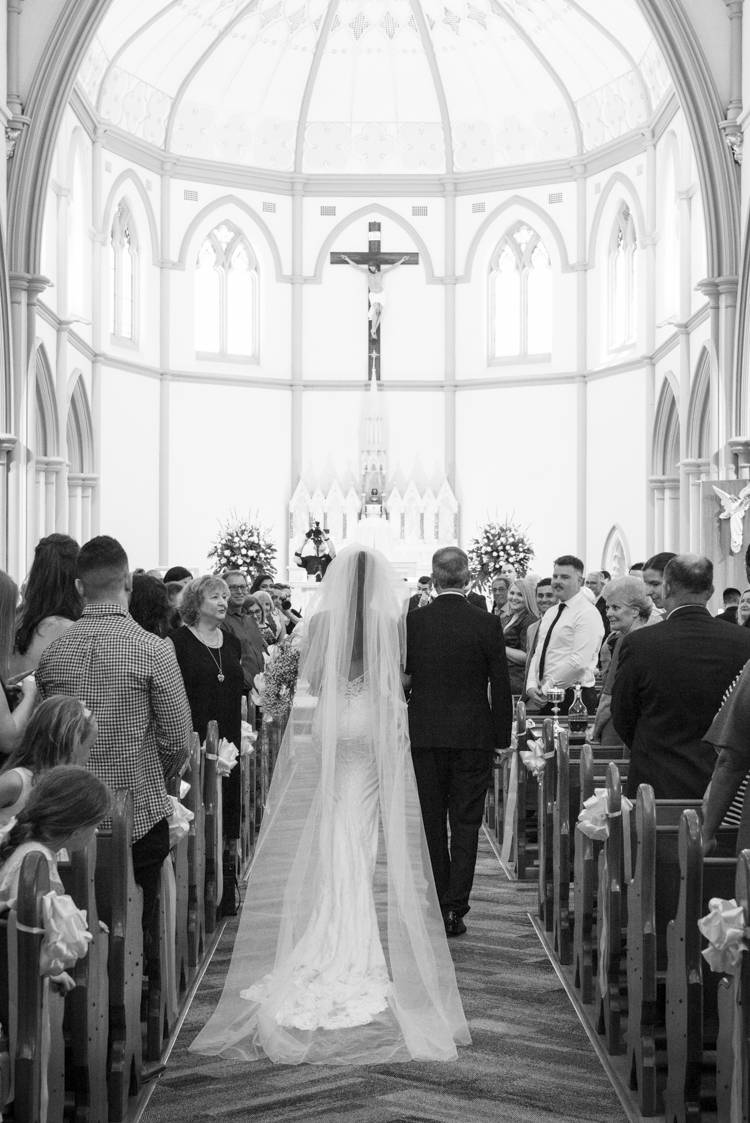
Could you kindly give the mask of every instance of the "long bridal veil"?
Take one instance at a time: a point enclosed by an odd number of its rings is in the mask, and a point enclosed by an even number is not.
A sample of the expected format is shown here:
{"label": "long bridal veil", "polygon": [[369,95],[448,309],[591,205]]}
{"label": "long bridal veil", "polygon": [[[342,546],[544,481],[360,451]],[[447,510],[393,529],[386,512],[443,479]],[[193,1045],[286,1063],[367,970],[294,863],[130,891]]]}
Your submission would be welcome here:
{"label": "long bridal veil", "polygon": [[[400,675],[403,644],[402,614],[394,572],[381,554],[355,547],[343,550],[331,565],[307,613],[297,694],[274,772],[230,966],[219,1005],[191,1047],[193,1051],[245,1059],[267,1055],[274,1061],[359,1064],[416,1059],[452,1059],[469,1038],[433,881],[409,747],[407,715]],[[289,1000],[303,988],[313,1007],[315,988],[335,991],[340,976],[346,976],[349,997],[365,1014],[333,1017]],[[360,845],[367,829],[361,822],[372,812],[372,845]],[[380,972],[382,1002],[368,991]],[[362,951],[368,939],[377,948]],[[373,919],[368,937],[368,909]],[[359,848],[358,866],[351,855]],[[360,984],[361,996],[350,992]]]}

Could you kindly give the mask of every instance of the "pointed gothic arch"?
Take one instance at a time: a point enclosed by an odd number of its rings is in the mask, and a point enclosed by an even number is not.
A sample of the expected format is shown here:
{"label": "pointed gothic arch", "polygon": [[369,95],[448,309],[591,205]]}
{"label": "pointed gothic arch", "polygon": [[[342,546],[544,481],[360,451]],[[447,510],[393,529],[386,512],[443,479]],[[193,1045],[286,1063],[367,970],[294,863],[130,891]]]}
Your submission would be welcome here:
{"label": "pointed gothic arch", "polygon": [[44,344],[40,343],[36,349],[35,360],[35,416],[34,449],[36,457],[50,458],[59,456],[59,432],[55,389],[51,366]]}
{"label": "pointed gothic arch", "polygon": [[151,246],[152,263],[157,264],[160,260],[160,241],[152,202],[141,179],[131,167],[119,174],[110,188],[102,213],[102,232],[104,237],[109,237],[116,208],[123,199],[127,202],[132,214],[134,211],[134,195],[143,208],[147,224]]}
{"label": "pointed gothic arch", "polygon": [[711,358],[707,348],[703,347],[699,355],[691,391],[687,422],[687,456],[692,459],[709,459],[713,452],[711,437]]}
{"label": "pointed gothic arch", "polygon": [[680,420],[677,400],[669,378],[665,378],[659,396],[654,419],[652,443],[652,474],[661,477],[672,477],[676,475],[680,459]]}
{"label": "pointed gothic arch", "polygon": [[420,264],[424,270],[426,284],[440,283],[436,277],[431,255],[426,242],[413,225],[392,209],[377,203],[364,206],[343,217],[334,227],[323,242],[315,263],[313,275],[310,279],[313,283],[321,283],[324,266],[328,263],[328,255],[331,248],[343,232],[361,218],[375,219],[380,217],[387,218],[403,230],[415,245],[420,256]]}
{"label": "pointed gothic arch", "polygon": [[632,180],[619,170],[610,176],[601,191],[591,224],[588,243],[588,260],[590,265],[596,262],[601,234],[600,229],[612,196],[618,188],[621,198],[620,202],[626,202],[633,216],[636,238],[642,245],[646,234],[645,215],[640,197]]}
{"label": "pointed gothic arch", "polygon": [[70,473],[79,474],[91,474],[94,470],[94,429],[88,396],[81,372],[75,372],[73,376],[72,390],[69,401],[66,429],[66,441],[67,459]]}
{"label": "pointed gothic arch", "polygon": [[631,562],[630,550],[626,535],[622,527],[618,524],[614,524],[610,529],[607,535],[602,553],[602,564],[601,568],[610,573],[613,579],[619,577],[627,575]]}

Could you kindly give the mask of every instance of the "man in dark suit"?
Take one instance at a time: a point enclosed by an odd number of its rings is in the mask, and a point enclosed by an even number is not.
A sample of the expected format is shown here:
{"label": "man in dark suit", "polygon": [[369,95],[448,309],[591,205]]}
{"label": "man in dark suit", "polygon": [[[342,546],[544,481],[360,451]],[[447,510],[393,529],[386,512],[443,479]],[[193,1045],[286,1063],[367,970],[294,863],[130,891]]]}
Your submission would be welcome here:
{"label": "man in dark suit", "polygon": [[733,587],[724,588],[723,595],[723,611],[717,614],[716,618],[735,625],[738,623],[738,609],[741,597],[741,591]]}
{"label": "man in dark suit", "polygon": [[407,612],[411,612],[418,608],[424,607],[429,604],[432,598],[432,578],[429,576],[422,576],[418,579],[417,586],[417,590],[409,599]]}
{"label": "man in dark suit", "polygon": [[709,558],[683,554],[670,560],[664,568],[662,598],[666,619],[657,626],[644,628],[626,635],[622,640],[612,699],[612,718],[616,730],[631,752],[626,794],[634,798],[641,782],[652,784],[656,798],[701,798],[712,775],[716,757],[713,747],[702,740],[722,702],[723,695],[750,657],[750,630],[728,627],[710,616],[706,606],[713,592],[713,567]]}
{"label": "man in dark suit", "polygon": [[468,603],[464,591],[468,581],[468,557],[461,549],[450,547],[438,550],[433,557],[433,581],[438,597],[429,605],[407,616],[407,651],[406,674],[410,677],[409,724],[412,752],[426,836],[439,900],[448,936],[458,936],[467,930],[462,918],[468,911],[485,796],[492,777],[493,751],[509,745],[512,719],[512,699],[501,625],[496,617]]}

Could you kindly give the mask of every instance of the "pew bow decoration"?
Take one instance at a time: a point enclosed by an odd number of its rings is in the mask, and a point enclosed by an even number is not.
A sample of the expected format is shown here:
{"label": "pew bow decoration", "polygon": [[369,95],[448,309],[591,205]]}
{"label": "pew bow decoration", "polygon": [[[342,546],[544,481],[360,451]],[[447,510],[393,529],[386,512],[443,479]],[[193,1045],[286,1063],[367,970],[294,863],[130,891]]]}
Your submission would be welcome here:
{"label": "pew bow decoration", "polygon": [[169,845],[171,850],[184,838],[189,834],[189,827],[194,818],[194,813],[186,807],[174,796],[168,796],[172,807],[172,813],[167,820],[169,831]]}
{"label": "pew bow decoration", "polygon": [[[609,820],[611,816],[608,810],[608,800],[606,788],[597,788],[592,796],[585,801],[578,816],[577,825],[583,834],[594,840],[603,841],[609,837]],[[621,803],[622,813],[627,814],[632,810],[633,804],[627,797],[621,796]]]}
{"label": "pew bow decoration", "polygon": [[531,774],[538,777],[544,770],[547,759],[551,758],[553,752],[545,754],[542,739],[533,732],[535,726],[533,720],[527,720],[525,737],[527,748],[520,750],[519,755],[524,765]]}
{"label": "pew bow decoration", "polygon": [[94,938],[88,929],[86,911],[78,909],[71,896],[50,890],[42,899],[45,934],[40,953],[40,972],[44,975],[57,976],[70,967],[87,954],[89,944]]}
{"label": "pew bow decoration", "polygon": [[222,738],[218,747],[217,762],[217,767],[218,775],[222,777],[228,776],[236,765],[239,755],[237,748],[233,743],[228,741],[226,738]]}
{"label": "pew bow decoration", "polygon": [[733,975],[737,972],[743,952],[749,948],[746,939],[750,932],[745,923],[744,909],[733,899],[711,898],[709,902],[709,913],[698,921],[698,928],[708,941],[709,946],[701,952],[712,971],[729,975]]}
{"label": "pew bow decoration", "polygon": [[249,756],[254,752],[255,744],[258,735],[253,729],[250,723],[246,721],[242,721],[241,726],[241,737],[240,756],[243,757]]}

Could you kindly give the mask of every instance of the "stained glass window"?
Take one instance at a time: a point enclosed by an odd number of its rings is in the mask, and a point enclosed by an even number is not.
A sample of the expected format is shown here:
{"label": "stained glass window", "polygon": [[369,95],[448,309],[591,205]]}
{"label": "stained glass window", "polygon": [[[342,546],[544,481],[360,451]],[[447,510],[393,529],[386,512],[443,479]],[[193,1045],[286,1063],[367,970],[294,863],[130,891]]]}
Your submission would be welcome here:
{"label": "stained glass window", "polygon": [[256,357],[258,348],[258,281],[256,260],[245,237],[232,223],[222,222],[207,235],[198,252],[195,270],[195,347],[198,352],[239,357]]}
{"label": "stained glass window", "polygon": [[516,357],[548,357],[551,350],[551,336],[554,296],[550,258],[540,236],[525,223],[518,223],[505,234],[492,256],[489,278],[490,322],[490,355],[492,359],[508,359]]}

